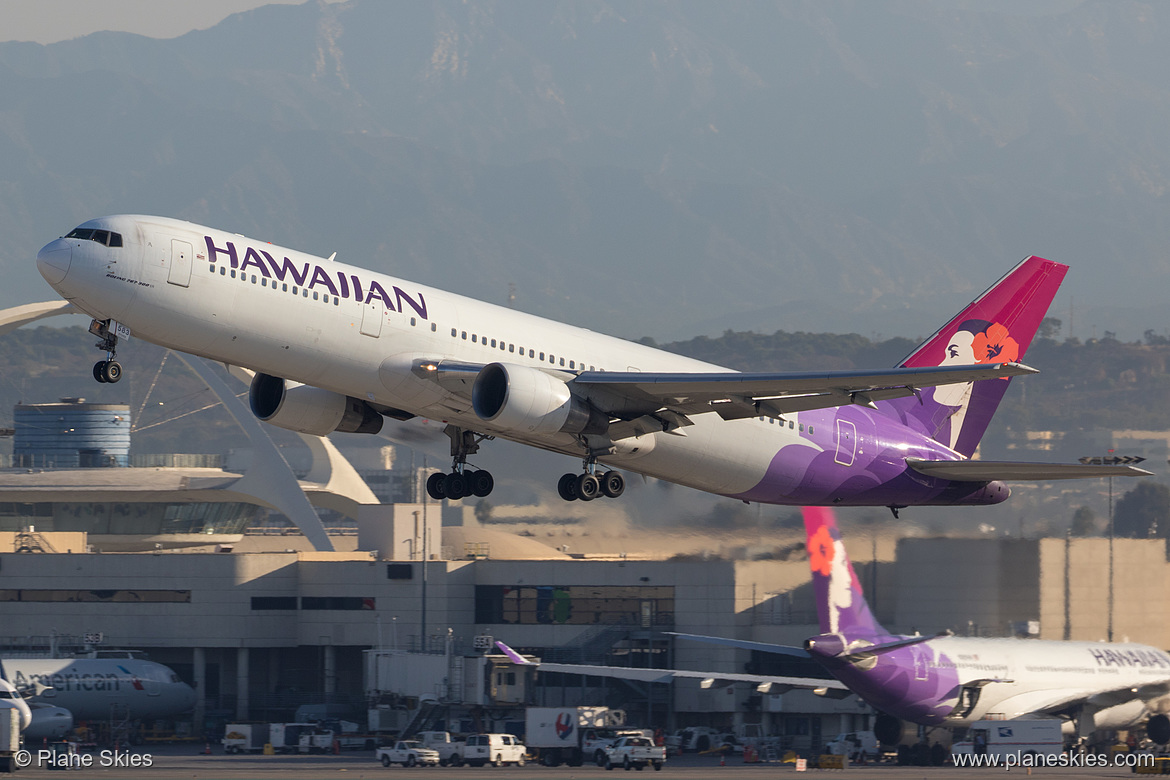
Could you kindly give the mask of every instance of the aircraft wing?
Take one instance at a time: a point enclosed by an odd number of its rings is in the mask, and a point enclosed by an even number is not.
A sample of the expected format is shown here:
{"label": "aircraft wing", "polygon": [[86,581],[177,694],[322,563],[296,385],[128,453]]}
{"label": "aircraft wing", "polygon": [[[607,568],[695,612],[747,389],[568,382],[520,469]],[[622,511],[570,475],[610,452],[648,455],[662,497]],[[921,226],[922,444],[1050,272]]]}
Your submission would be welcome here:
{"label": "aircraft wing", "polygon": [[656,683],[666,683],[678,679],[699,679],[703,688],[711,687],[717,683],[736,682],[746,682],[754,684],[762,691],[780,693],[796,688],[822,691],[831,696],[830,692],[849,692],[845,685],[834,679],[757,675],[687,670],[653,669],[536,662],[527,659],[502,642],[496,640],[495,645],[516,665],[536,667],[544,671],[596,676]]}
{"label": "aircraft wing", "polygon": [[1148,476],[1153,473],[1131,465],[1098,465],[1074,463],[1037,463],[1002,461],[963,460],[949,461],[934,461],[916,458],[907,458],[906,462],[911,469],[928,476],[960,482],[986,482],[994,480],[1018,480],[1031,481],[1121,476],[1133,477]]}
{"label": "aircraft wing", "polygon": [[998,702],[995,706],[998,711],[1020,713],[1012,717],[1023,717],[1030,714],[1052,717],[1063,715],[1085,704],[1101,709],[1116,706],[1134,700],[1148,701],[1167,695],[1170,691],[1170,681],[1162,681],[1137,687],[1125,686],[1112,689],[1081,689],[1041,690],[1023,693]]}
{"label": "aircraft wing", "polygon": [[[876,401],[915,395],[920,388],[1037,373],[1036,369],[1017,363],[887,369],[878,371],[852,371],[761,373],[720,372],[694,373],[621,372],[591,371],[575,373],[552,371],[586,396],[602,411],[631,422],[641,415],[655,415],[659,430],[674,429],[690,424],[685,415],[714,411],[727,420],[748,418],[762,415],[775,417],[789,413],[856,404],[872,407]],[[444,360],[414,360],[412,373],[434,381],[453,394],[468,397],[482,365]],[[654,429],[652,422],[646,430],[619,431],[632,436]]]}
{"label": "aircraft wing", "polygon": [[747,640],[732,639],[720,637],[673,632],[663,632],[670,635],[686,639],[706,643],[735,647],[749,650],[786,655],[803,658],[811,658],[810,654],[802,648]]}

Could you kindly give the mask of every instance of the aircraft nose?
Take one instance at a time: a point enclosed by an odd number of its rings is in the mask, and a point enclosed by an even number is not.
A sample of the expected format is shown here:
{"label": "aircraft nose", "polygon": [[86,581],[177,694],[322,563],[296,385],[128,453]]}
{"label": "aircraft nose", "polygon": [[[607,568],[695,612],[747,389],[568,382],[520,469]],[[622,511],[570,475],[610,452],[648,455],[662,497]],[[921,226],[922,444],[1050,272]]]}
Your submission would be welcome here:
{"label": "aircraft nose", "polygon": [[37,256],[38,269],[43,277],[52,285],[58,284],[64,280],[70,268],[72,249],[71,243],[64,239],[57,239],[41,249]]}

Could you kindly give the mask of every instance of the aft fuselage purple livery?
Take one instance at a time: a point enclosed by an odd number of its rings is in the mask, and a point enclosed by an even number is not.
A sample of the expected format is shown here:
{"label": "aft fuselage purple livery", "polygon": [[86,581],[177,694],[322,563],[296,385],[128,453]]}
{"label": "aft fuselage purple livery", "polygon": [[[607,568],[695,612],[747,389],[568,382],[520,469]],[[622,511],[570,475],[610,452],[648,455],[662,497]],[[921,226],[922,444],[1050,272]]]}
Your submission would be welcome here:
{"label": "aft fuselage purple livery", "polygon": [[[584,370],[706,372],[730,370],[640,345],[245,237],[171,219],[140,216],[114,216],[89,221],[81,227],[118,232],[123,246],[113,247],[78,238],[56,239],[38,254],[39,271],[60,295],[97,320],[113,319],[130,328],[134,336],[167,347],[340,393],[422,417],[574,456],[581,455],[580,442],[568,434],[526,435],[496,428],[476,415],[467,400],[411,373],[414,360],[448,359],[475,364],[501,362],[572,373]],[[742,500],[781,504],[857,505],[992,504],[1005,500],[1010,492],[1003,483],[950,482],[909,470],[906,457],[953,461],[962,458],[892,406],[880,405],[877,410],[856,405],[787,415],[784,421],[767,418],[725,421],[713,413],[699,415],[684,432],[652,433],[614,443],[614,453],[600,459],[610,465]]]}

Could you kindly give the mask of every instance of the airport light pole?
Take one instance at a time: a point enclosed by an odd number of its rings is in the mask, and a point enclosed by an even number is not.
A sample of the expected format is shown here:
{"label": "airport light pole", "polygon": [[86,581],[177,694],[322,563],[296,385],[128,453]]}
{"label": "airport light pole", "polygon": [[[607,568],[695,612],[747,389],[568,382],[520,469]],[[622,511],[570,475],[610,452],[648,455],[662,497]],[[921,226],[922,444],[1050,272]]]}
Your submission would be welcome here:
{"label": "airport light pole", "polygon": [[[1107,641],[1113,642],[1114,588],[1114,543],[1113,476],[1108,476],[1108,574]],[[1127,465],[1136,464],[1144,461],[1144,457],[1132,456],[1116,456],[1114,449],[1110,448],[1105,456],[1087,456],[1079,459],[1080,463],[1088,465]]]}

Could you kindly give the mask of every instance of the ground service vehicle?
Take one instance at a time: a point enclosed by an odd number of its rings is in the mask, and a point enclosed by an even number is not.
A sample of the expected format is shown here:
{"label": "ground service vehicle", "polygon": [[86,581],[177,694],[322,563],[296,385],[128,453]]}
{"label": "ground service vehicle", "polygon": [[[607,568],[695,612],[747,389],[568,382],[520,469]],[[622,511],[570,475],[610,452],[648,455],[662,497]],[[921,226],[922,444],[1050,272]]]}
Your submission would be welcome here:
{"label": "ground service vehicle", "polygon": [[524,765],[526,758],[526,747],[512,734],[476,734],[468,737],[460,754],[462,763],[472,766],[483,766],[488,763],[498,767],[507,764]]}
{"label": "ground service vehicle", "polygon": [[952,754],[986,754],[990,755],[1027,754],[1054,755],[1063,752],[1062,721],[1055,719],[1040,719],[1036,720],[983,720],[974,722],[968,730],[966,739],[952,744]]}
{"label": "ground service vehicle", "polygon": [[301,744],[301,735],[313,735],[318,729],[317,723],[294,723],[274,723],[269,725],[269,740],[275,752],[280,753],[299,752]]}
{"label": "ground service vehicle", "polygon": [[586,760],[596,761],[598,752],[604,757],[604,749],[618,737],[613,728],[623,725],[625,717],[624,711],[600,707],[530,707],[526,714],[526,732],[525,745],[539,753],[540,763],[546,766],[557,766],[563,763],[572,766],[580,766]]}
{"label": "ground service vehicle", "polygon": [[873,731],[864,731],[862,732],[852,732],[840,734],[825,746],[825,752],[848,757],[851,762],[857,763],[875,760],[881,756],[880,746]]}
{"label": "ground service vehicle", "polygon": [[7,773],[14,772],[17,768],[15,761],[15,754],[20,748],[20,714],[16,708],[0,708],[0,772]]}
{"label": "ground service vehicle", "polygon": [[455,740],[447,731],[426,731],[418,734],[418,741],[427,749],[435,750],[439,756],[439,765],[444,766],[451,764],[458,764],[461,760],[461,753],[465,743]]}
{"label": "ground service vehicle", "polygon": [[261,751],[270,738],[270,726],[266,723],[236,723],[226,725],[225,734],[223,739],[224,751],[229,754]]}
{"label": "ground service vehicle", "polygon": [[397,742],[391,747],[382,747],[377,749],[375,755],[385,768],[396,762],[409,767],[418,765],[427,766],[434,766],[439,764],[439,755],[437,751],[423,747],[419,742],[412,740],[402,740]]}
{"label": "ground service vehicle", "polygon": [[625,736],[619,738],[615,743],[604,750],[606,756],[605,767],[609,771],[617,766],[621,766],[628,771],[632,767],[640,771],[647,765],[652,766],[656,771],[660,771],[665,761],[665,747],[654,745],[652,740],[644,736]]}

